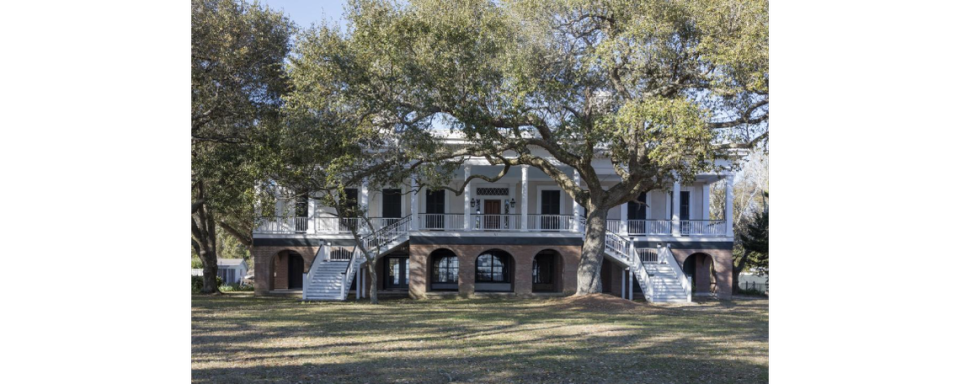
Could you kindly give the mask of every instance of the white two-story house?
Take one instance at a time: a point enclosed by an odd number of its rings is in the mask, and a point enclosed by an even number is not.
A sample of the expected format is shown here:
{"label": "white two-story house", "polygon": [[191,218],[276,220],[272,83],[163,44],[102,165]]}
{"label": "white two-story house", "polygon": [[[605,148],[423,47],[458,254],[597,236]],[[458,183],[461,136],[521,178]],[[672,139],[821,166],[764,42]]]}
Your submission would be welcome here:
{"label": "white two-story house", "polygon": [[[511,295],[528,296],[573,294],[576,290],[576,272],[583,242],[583,209],[550,178],[532,166],[513,167],[496,184],[473,179],[459,196],[448,190],[418,189],[415,178],[403,184],[372,191],[365,183],[347,190],[347,199],[365,207],[377,231],[365,234],[364,240],[383,245],[376,261],[379,294],[401,294],[416,298],[449,295],[468,297],[487,295]],[[733,233],[731,221],[732,193],[729,172],[697,175],[694,182],[687,184],[674,183],[671,189],[650,191],[637,197],[646,205],[631,202],[609,211],[607,219],[606,248],[601,273],[602,291],[625,298],[667,302],[688,301],[697,294],[729,298],[732,291],[732,255]],[[360,264],[366,259],[354,253],[354,239],[348,228],[358,225],[358,218],[335,216],[330,209],[311,199],[278,202],[275,215],[263,218],[254,231],[255,293],[301,291],[305,300],[345,300],[350,293],[362,298],[369,293],[370,278]],[[450,187],[459,189],[471,174],[497,175],[503,168],[480,158],[470,158],[457,170]],[[710,212],[711,185],[718,182],[726,185],[726,212]],[[596,158],[593,165],[613,186],[619,179],[608,159]],[[569,167],[565,172],[576,181],[580,177]],[[450,145],[457,145],[457,139],[447,139]]]}

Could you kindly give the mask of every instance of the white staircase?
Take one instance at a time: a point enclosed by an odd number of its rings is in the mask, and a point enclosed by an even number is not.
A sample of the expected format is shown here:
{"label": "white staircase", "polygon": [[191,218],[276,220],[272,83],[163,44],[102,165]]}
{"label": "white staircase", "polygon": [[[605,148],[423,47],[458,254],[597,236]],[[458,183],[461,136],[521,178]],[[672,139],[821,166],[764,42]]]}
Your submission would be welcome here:
{"label": "white staircase", "polygon": [[637,280],[645,298],[649,302],[662,302],[675,303],[692,301],[692,292],[691,285],[668,247],[657,248],[655,260],[641,260],[640,255],[631,240],[608,230],[605,237],[605,254],[626,265]]}
{"label": "white staircase", "polygon": [[[322,245],[309,272],[304,277],[303,300],[320,301],[327,300],[342,301],[346,299],[350,286],[360,267],[367,260],[360,247],[356,247],[349,261],[333,261],[329,260],[330,248]],[[390,252],[409,240],[409,233],[411,217],[407,216],[360,239],[362,243],[368,252],[374,253],[379,256]]]}
{"label": "white staircase", "polygon": [[303,300],[342,300],[341,288],[344,283],[344,274],[348,265],[348,261],[338,261],[322,260],[318,258],[315,262],[315,268],[312,266],[304,285],[303,292]]}
{"label": "white staircase", "polygon": [[682,302],[689,302],[688,293],[681,281],[686,281],[686,277],[682,273],[679,278],[674,270],[668,264],[654,263],[642,263],[650,277],[650,284],[652,296],[651,302],[669,302],[673,303]]}

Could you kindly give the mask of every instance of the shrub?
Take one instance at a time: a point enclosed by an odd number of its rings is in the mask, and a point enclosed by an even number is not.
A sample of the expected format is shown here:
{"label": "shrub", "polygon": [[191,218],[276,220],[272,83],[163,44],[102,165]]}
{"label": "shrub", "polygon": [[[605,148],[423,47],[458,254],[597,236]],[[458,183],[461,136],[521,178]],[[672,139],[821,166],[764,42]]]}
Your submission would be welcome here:
{"label": "shrub", "polygon": [[[202,289],[203,285],[203,276],[192,276],[192,291],[194,292],[198,292]],[[218,286],[222,286],[222,279],[218,276],[217,275],[216,280]]]}
{"label": "shrub", "polygon": [[226,292],[230,292],[251,291],[255,290],[253,285],[243,285],[234,283],[236,284],[230,284],[222,285],[219,287],[221,291]]}

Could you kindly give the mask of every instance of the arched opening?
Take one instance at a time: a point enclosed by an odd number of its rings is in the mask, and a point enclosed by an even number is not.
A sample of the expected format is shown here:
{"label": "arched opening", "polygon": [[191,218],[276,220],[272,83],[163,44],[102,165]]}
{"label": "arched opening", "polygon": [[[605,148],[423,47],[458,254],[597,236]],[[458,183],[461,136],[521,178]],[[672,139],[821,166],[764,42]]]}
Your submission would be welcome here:
{"label": "arched opening", "polygon": [[303,257],[299,253],[292,251],[286,250],[278,253],[274,259],[273,273],[271,277],[270,286],[274,289],[302,289],[303,285],[304,261]]}
{"label": "arched opening", "polygon": [[475,292],[513,292],[514,259],[509,253],[501,250],[494,249],[483,252],[476,258]]}
{"label": "arched opening", "polygon": [[448,249],[439,249],[432,252],[429,257],[429,262],[430,290],[435,291],[457,291],[459,288],[458,284],[459,260],[456,254],[452,251]]}
{"label": "arched opening", "polygon": [[694,294],[709,295],[716,293],[717,281],[715,268],[713,259],[710,255],[703,253],[697,253],[687,257],[684,261],[683,266],[683,271],[685,275],[689,277],[692,284]]}
{"label": "arched opening", "polygon": [[562,288],[562,280],[561,282],[563,264],[561,256],[557,251],[551,250],[543,250],[534,257],[532,269],[532,288],[533,292],[561,292]]}

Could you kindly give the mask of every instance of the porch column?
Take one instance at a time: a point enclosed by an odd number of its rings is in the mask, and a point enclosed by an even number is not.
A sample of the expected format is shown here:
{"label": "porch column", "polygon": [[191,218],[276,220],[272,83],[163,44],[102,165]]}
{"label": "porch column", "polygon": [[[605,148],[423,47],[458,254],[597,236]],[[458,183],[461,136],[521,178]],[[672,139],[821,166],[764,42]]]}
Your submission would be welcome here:
{"label": "porch column", "polygon": [[[574,232],[581,232],[580,223],[580,206],[576,200],[572,198],[573,218],[574,222],[572,227]],[[580,175],[576,168],[573,172],[573,181],[576,186],[580,187]]]}
{"label": "porch column", "polygon": [[619,228],[618,232],[622,235],[627,235],[628,231],[628,204],[626,203],[620,205],[620,215]]}
{"label": "porch column", "polygon": [[627,279],[626,275],[628,274],[627,269],[628,268],[623,268],[622,270],[621,283],[621,298],[626,299],[626,279]]}
{"label": "porch column", "polygon": [[417,187],[417,181],[414,175],[411,178],[411,216],[410,229],[414,231],[418,230],[419,222],[419,215]]}
{"label": "porch column", "polygon": [[673,201],[672,206],[672,236],[681,236],[680,217],[679,213],[680,209],[680,194],[681,186],[679,178],[675,178],[673,185],[672,197]]}
{"label": "porch column", "polygon": [[702,187],[702,200],[703,198],[702,207],[702,220],[710,220],[710,193],[711,187],[710,189],[711,184],[709,182],[705,182]]}
{"label": "porch column", "polygon": [[726,189],[726,200],[724,217],[726,228],[726,235],[731,238],[734,236],[733,227],[733,207],[734,203],[733,182],[733,174],[729,174],[724,177]]}
{"label": "porch column", "polygon": [[[361,211],[361,215],[366,217],[370,217],[368,210],[369,208],[369,197],[368,180],[365,178],[363,178],[360,190],[359,202]],[[358,225],[361,227],[359,232],[364,233],[369,233],[369,229],[365,222],[358,218]]]}
{"label": "porch column", "polygon": [[317,231],[315,220],[316,208],[316,200],[312,198],[311,194],[308,194],[307,217],[308,217],[307,226],[307,233],[313,234],[318,232]]}
{"label": "porch column", "polygon": [[521,231],[528,231],[528,210],[529,212],[528,203],[528,175],[529,165],[521,165]]}
{"label": "porch column", "polygon": [[634,276],[631,269],[628,273],[628,285],[627,283],[628,291],[628,298],[631,302],[632,301],[634,300],[633,283]]}
{"label": "porch column", "polygon": [[464,214],[463,228],[466,232],[471,230],[471,205],[472,196],[470,182],[465,181],[471,176],[472,169],[472,165],[464,165],[464,178],[465,182],[464,191]]}

